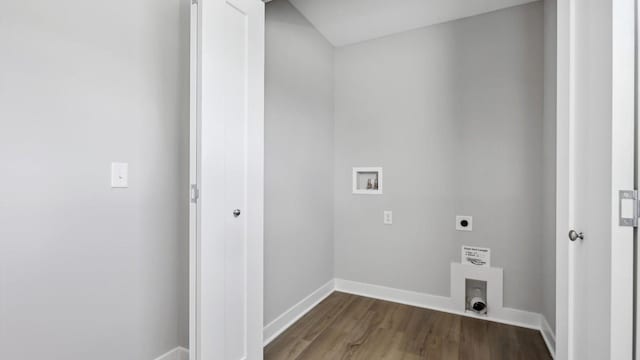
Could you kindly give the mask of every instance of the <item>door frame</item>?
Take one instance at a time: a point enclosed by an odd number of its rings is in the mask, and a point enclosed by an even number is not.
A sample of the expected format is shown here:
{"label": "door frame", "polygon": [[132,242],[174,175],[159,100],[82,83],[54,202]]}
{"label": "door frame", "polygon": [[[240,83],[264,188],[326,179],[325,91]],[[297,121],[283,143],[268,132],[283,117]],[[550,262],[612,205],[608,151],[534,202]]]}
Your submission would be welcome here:
{"label": "door frame", "polygon": [[[633,311],[634,292],[633,281],[633,228],[619,226],[619,216],[618,191],[634,189],[635,141],[629,135],[635,132],[635,0],[608,0],[606,12],[588,11],[589,18],[579,19],[575,16],[586,16],[584,12],[576,13],[575,8],[578,2],[585,7],[585,0],[557,0],[557,130],[556,267],[556,355],[558,359],[574,359],[571,351],[574,341],[572,329],[574,301],[571,289],[573,257],[572,244],[568,239],[567,234],[574,224],[573,212],[570,205],[573,201],[572,184],[577,181],[571,168],[574,157],[574,142],[572,130],[576,121],[575,108],[583,105],[575,97],[576,60],[576,45],[576,21],[603,22],[609,26],[606,42],[611,46],[602,50],[611,52],[611,68],[605,69],[610,77],[611,99],[603,99],[603,106],[610,106],[611,136],[611,207],[610,230],[611,258],[603,260],[610,265],[610,289],[599,289],[603,291],[610,290],[610,309],[601,309],[609,312],[610,328],[609,338],[603,337],[603,345],[608,347],[611,359],[631,359],[633,351],[633,317],[629,316]],[[589,241],[587,233],[584,241]],[[586,0],[592,2],[601,0]]]}
{"label": "door frame", "polygon": [[189,137],[189,255],[189,360],[198,360],[199,348],[199,330],[198,323],[199,305],[198,297],[199,289],[199,275],[198,266],[199,262],[198,239],[199,208],[198,195],[198,184],[200,184],[200,176],[198,156],[201,148],[199,133],[199,113],[198,109],[200,90],[199,73],[200,43],[199,30],[200,18],[198,2],[192,1],[190,7],[190,90],[189,98],[190,102]]}
{"label": "door frame", "polygon": [[[247,217],[247,271],[246,282],[247,295],[246,318],[247,360],[261,360],[263,356],[263,282],[264,194],[264,32],[265,27],[264,10],[265,3],[261,0],[252,0],[260,5],[255,26],[261,33],[250,39],[260,45],[252,47],[256,59],[260,59],[260,63],[250,63],[248,75],[255,79],[247,89],[248,93],[247,97],[255,100],[249,111],[248,118],[255,119],[247,133],[248,144],[247,151],[247,190],[246,211],[242,211]],[[202,3],[220,0],[191,0],[190,15],[190,70],[189,169],[189,311],[189,360],[209,360],[200,358],[201,351],[200,300],[202,277],[200,270],[200,247],[201,201],[199,201],[201,178],[201,166],[199,156],[202,148],[201,137],[201,96],[202,88],[201,79],[202,67],[200,59],[202,58]],[[233,3],[241,0],[226,0],[230,5],[237,7]]]}

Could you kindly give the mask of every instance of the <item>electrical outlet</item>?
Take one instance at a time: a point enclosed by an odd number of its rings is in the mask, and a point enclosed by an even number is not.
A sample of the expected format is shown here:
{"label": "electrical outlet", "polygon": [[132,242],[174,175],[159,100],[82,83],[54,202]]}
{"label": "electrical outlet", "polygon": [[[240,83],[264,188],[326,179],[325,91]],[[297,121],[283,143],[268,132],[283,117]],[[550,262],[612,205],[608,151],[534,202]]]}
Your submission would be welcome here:
{"label": "electrical outlet", "polygon": [[459,231],[472,231],[472,220],[473,222],[472,216],[456,216],[456,230]]}
{"label": "electrical outlet", "polygon": [[392,219],[392,211],[384,211],[383,214],[383,220],[384,224],[389,225],[391,225],[393,220]]}

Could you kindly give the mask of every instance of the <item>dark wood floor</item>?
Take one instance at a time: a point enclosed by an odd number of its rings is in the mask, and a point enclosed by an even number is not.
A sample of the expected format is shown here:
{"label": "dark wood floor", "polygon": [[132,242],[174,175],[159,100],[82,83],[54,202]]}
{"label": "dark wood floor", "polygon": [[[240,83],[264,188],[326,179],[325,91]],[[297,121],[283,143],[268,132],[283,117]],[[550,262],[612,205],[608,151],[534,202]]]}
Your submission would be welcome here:
{"label": "dark wood floor", "polygon": [[265,360],[298,359],[395,359],[431,359],[435,360],[464,359],[483,360],[552,359],[539,332],[534,330],[507,325],[425,309],[337,292],[335,292],[313,309],[265,348]]}

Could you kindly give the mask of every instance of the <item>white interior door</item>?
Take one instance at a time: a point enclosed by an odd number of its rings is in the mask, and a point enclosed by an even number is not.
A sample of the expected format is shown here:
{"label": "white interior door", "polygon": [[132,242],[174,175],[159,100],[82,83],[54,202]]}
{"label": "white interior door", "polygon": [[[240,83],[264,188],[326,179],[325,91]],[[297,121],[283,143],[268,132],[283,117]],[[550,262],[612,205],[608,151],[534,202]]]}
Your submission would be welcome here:
{"label": "white interior door", "polygon": [[[558,63],[557,156],[557,288],[556,359],[631,359],[633,346],[633,229],[619,225],[619,190],[634,188],[634,0],[568,0],[558,2]],[[567,234],[571,230],[575,231],[572,242]],[[577,237],[582,232],[584,239]]]}
{"label": "white interior door", "polygon": [[258,0],[199,0],[192,4],[192,99],[191,160],[192,184],[198,184],[192,191],[191,217],[191,313],[190,356],[192,360],[237,359],[262,359],[262,309],[263,169],[264,29],[264,4]]}

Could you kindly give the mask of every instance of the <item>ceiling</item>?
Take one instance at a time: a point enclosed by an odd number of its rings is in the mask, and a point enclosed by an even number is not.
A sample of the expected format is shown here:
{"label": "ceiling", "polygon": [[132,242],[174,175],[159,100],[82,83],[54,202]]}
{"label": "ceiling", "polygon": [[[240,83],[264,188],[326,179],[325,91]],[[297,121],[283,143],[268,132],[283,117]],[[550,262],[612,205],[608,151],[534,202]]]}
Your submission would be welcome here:
{"label": "ceiling", "polygon": [[335,46],[342,46],[431,25],[493,11],[500,9],[532,2],[538,0],[288,0]]}

